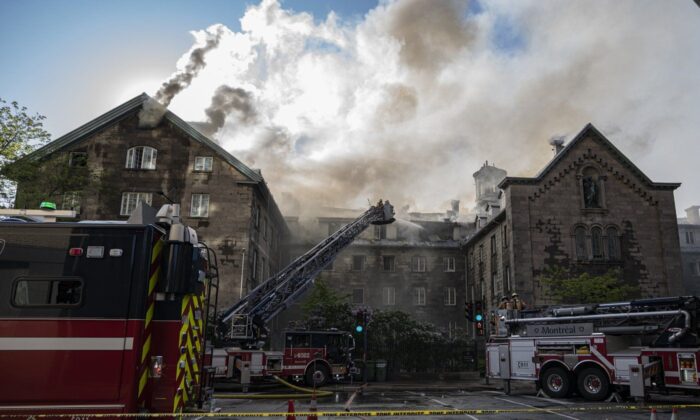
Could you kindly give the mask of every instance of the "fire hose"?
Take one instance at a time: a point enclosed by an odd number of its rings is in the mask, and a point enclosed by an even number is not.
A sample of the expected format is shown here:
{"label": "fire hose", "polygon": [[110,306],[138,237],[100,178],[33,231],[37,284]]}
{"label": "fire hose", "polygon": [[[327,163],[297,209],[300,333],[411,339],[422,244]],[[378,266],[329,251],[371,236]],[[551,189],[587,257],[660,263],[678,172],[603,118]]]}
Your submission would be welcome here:
{"label": "fire hose", "polygon": [[213,394],[212,398],[221,399],[304,399],[316,397],[317,398],[330,396],[334,394],[332,391],[322,391],[301,387],[290,383],[275,375],[272,377],[279,383],[291,389],[302,392],[300,393],[272,394],[264,394],[260,393],[250,394]]}

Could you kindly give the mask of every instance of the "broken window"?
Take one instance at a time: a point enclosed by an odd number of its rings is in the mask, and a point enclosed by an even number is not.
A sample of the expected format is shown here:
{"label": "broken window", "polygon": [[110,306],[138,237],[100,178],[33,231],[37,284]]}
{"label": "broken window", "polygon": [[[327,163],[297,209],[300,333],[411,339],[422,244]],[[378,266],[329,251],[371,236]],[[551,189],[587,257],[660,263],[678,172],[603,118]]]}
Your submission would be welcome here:
{"label": "broken window", "polygon": [[453,257],[444,257],[443,259],[444,271],[447,272],[454,272],[455,270],[455,258]]}
{"label": "broken window", "polygon": [[146,204],[151,205],[152,199],[152,193],[140,192],[128,192],[122,194],[120,213],[121,216],[129,216],[137,206],[138,202],[142,201]]}
{"label": "broken window", "polygon": [[412,263],[412,267],[414,272],[425,272],[426,270],[426,257],[422,256],[414,256],[413,259]]}
{"label": "broken window", "polygon": [[155,170],[156,166],[157,150],[151,147],[145,146],[130,147],[127,152],[126,168],[131,169],[140,169]]}
{"label": "broken window", "polygon": [[352,304],[364,304],[364,289],[360,288],[356,288],[358,289],[353,289],[352,294]]}
{"label": "broken window", "polygon": [[382,265],[383,271],[391,272],[395,271],[395,256],[383,256],[382,259]]}
{"label": "broken window", "polygon": [[383,305],[395,305],[395,288],[393,287],[384,287],[383,290],[382,297],[382,301]]}
{"label": "broken window", "polygon": [[579,260],[587,260],[586,233],[586,229],[582,226],[580,226],[575,229],[575,233],[574,235],[575,239],[576,257]]}
{"label": "broken window", "polygon": [[620,245],[620,241],[618,231],[615,227],[609,227],[607,230],[607,243],[608,259],[613,260],[619,260],[621,257]]}
{"label": "broken window", "polygon": [[602,229],[598,227],[593,227],[591,230],[591,243],[592,257],[595,259],[602,259],[603,257]]}
{"label": "broken window", "polygon": [[364,271],[365,265],[365,256],[363,255],[353,255],[352,260],[352,271]]}

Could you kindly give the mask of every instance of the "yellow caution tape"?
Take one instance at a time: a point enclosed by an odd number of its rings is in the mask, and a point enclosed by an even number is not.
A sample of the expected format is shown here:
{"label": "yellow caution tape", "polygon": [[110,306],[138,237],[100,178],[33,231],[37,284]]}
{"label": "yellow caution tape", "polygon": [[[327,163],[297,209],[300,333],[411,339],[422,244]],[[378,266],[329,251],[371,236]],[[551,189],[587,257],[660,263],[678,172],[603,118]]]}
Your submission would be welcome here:
{"label": "yellow caution tape", "polygon": [[496,409],[452,409],[430,410],[383,410],[361,411],[320,411],[316,412],[300,411],[294,413],[280,412],[198,412],[166,413],[108,413],[42,414],[25,413],[21,414],[0,414],[0,418],[54,418],[75,417],[82,418],[89,417],[100,418],[163,417],[279,417],[285,417],[289,415],[303,416],[334,417],[372,417],[395,416],[419,416],[470,415],[513,414],[550,412],[589,412],[596,411],[603,412],[626,411],[648,411],[652,409],[662,410],[700,408],[700,404],[661,404],[657,405],[642,405],[555,407],[531,408]]}

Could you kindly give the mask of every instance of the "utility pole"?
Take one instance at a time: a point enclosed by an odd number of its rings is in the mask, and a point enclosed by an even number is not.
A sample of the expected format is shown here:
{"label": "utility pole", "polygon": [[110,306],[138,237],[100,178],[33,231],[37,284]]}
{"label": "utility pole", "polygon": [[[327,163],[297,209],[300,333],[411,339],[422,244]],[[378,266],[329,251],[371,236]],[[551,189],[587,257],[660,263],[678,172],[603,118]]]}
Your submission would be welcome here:
{"label": "utility pole", "polygon": [[363,373],[363,377],[364,383],[367,383],[367,361],[368,343],[368,339],[367,311],[363,311],[363,323],[364,327],[363,339],[364,343],[363,360],[364,366]]}

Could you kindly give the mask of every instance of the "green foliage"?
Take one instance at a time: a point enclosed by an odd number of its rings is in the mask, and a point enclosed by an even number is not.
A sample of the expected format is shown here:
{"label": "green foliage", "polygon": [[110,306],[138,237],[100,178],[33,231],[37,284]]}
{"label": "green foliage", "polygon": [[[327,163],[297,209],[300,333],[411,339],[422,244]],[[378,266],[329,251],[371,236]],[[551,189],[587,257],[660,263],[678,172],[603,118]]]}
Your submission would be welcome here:
{"label": "green foliage", "polygon": [[6,172],[9,165],[46,143],[50,137],[49,133],[44,130],[43,125],[44,116],[38,114],[30,115],[25,107],[20,106],[17,102],[8,103],[0,97],[0,207],[8,206],[14,198],[14,185]]}
{"label": "green foliage", "polygon": [[565,303],[569,304],[579,303],[586,304],[607,302],[628,299],[635,296],[638,292],[636,288],[623,282],[621,278],[621,272],[618,268],[610,269],[604,275],[594,276],[587,273],[574,274],[566,268],[558,266],[550,266],[545,269],[543,274],[538,278],[546,290],[547,295],[558,303]]}
{"label": "green foliage", "polygon": [[348,296],[340,294],[328,286],[328,285],[323,279],[317,279],[309,296],[302,305],[302,309],[305,323],[310,329],[324,329],[335,328],[348,331],[352,329],[353,319],[350,305],[348,302]]}

